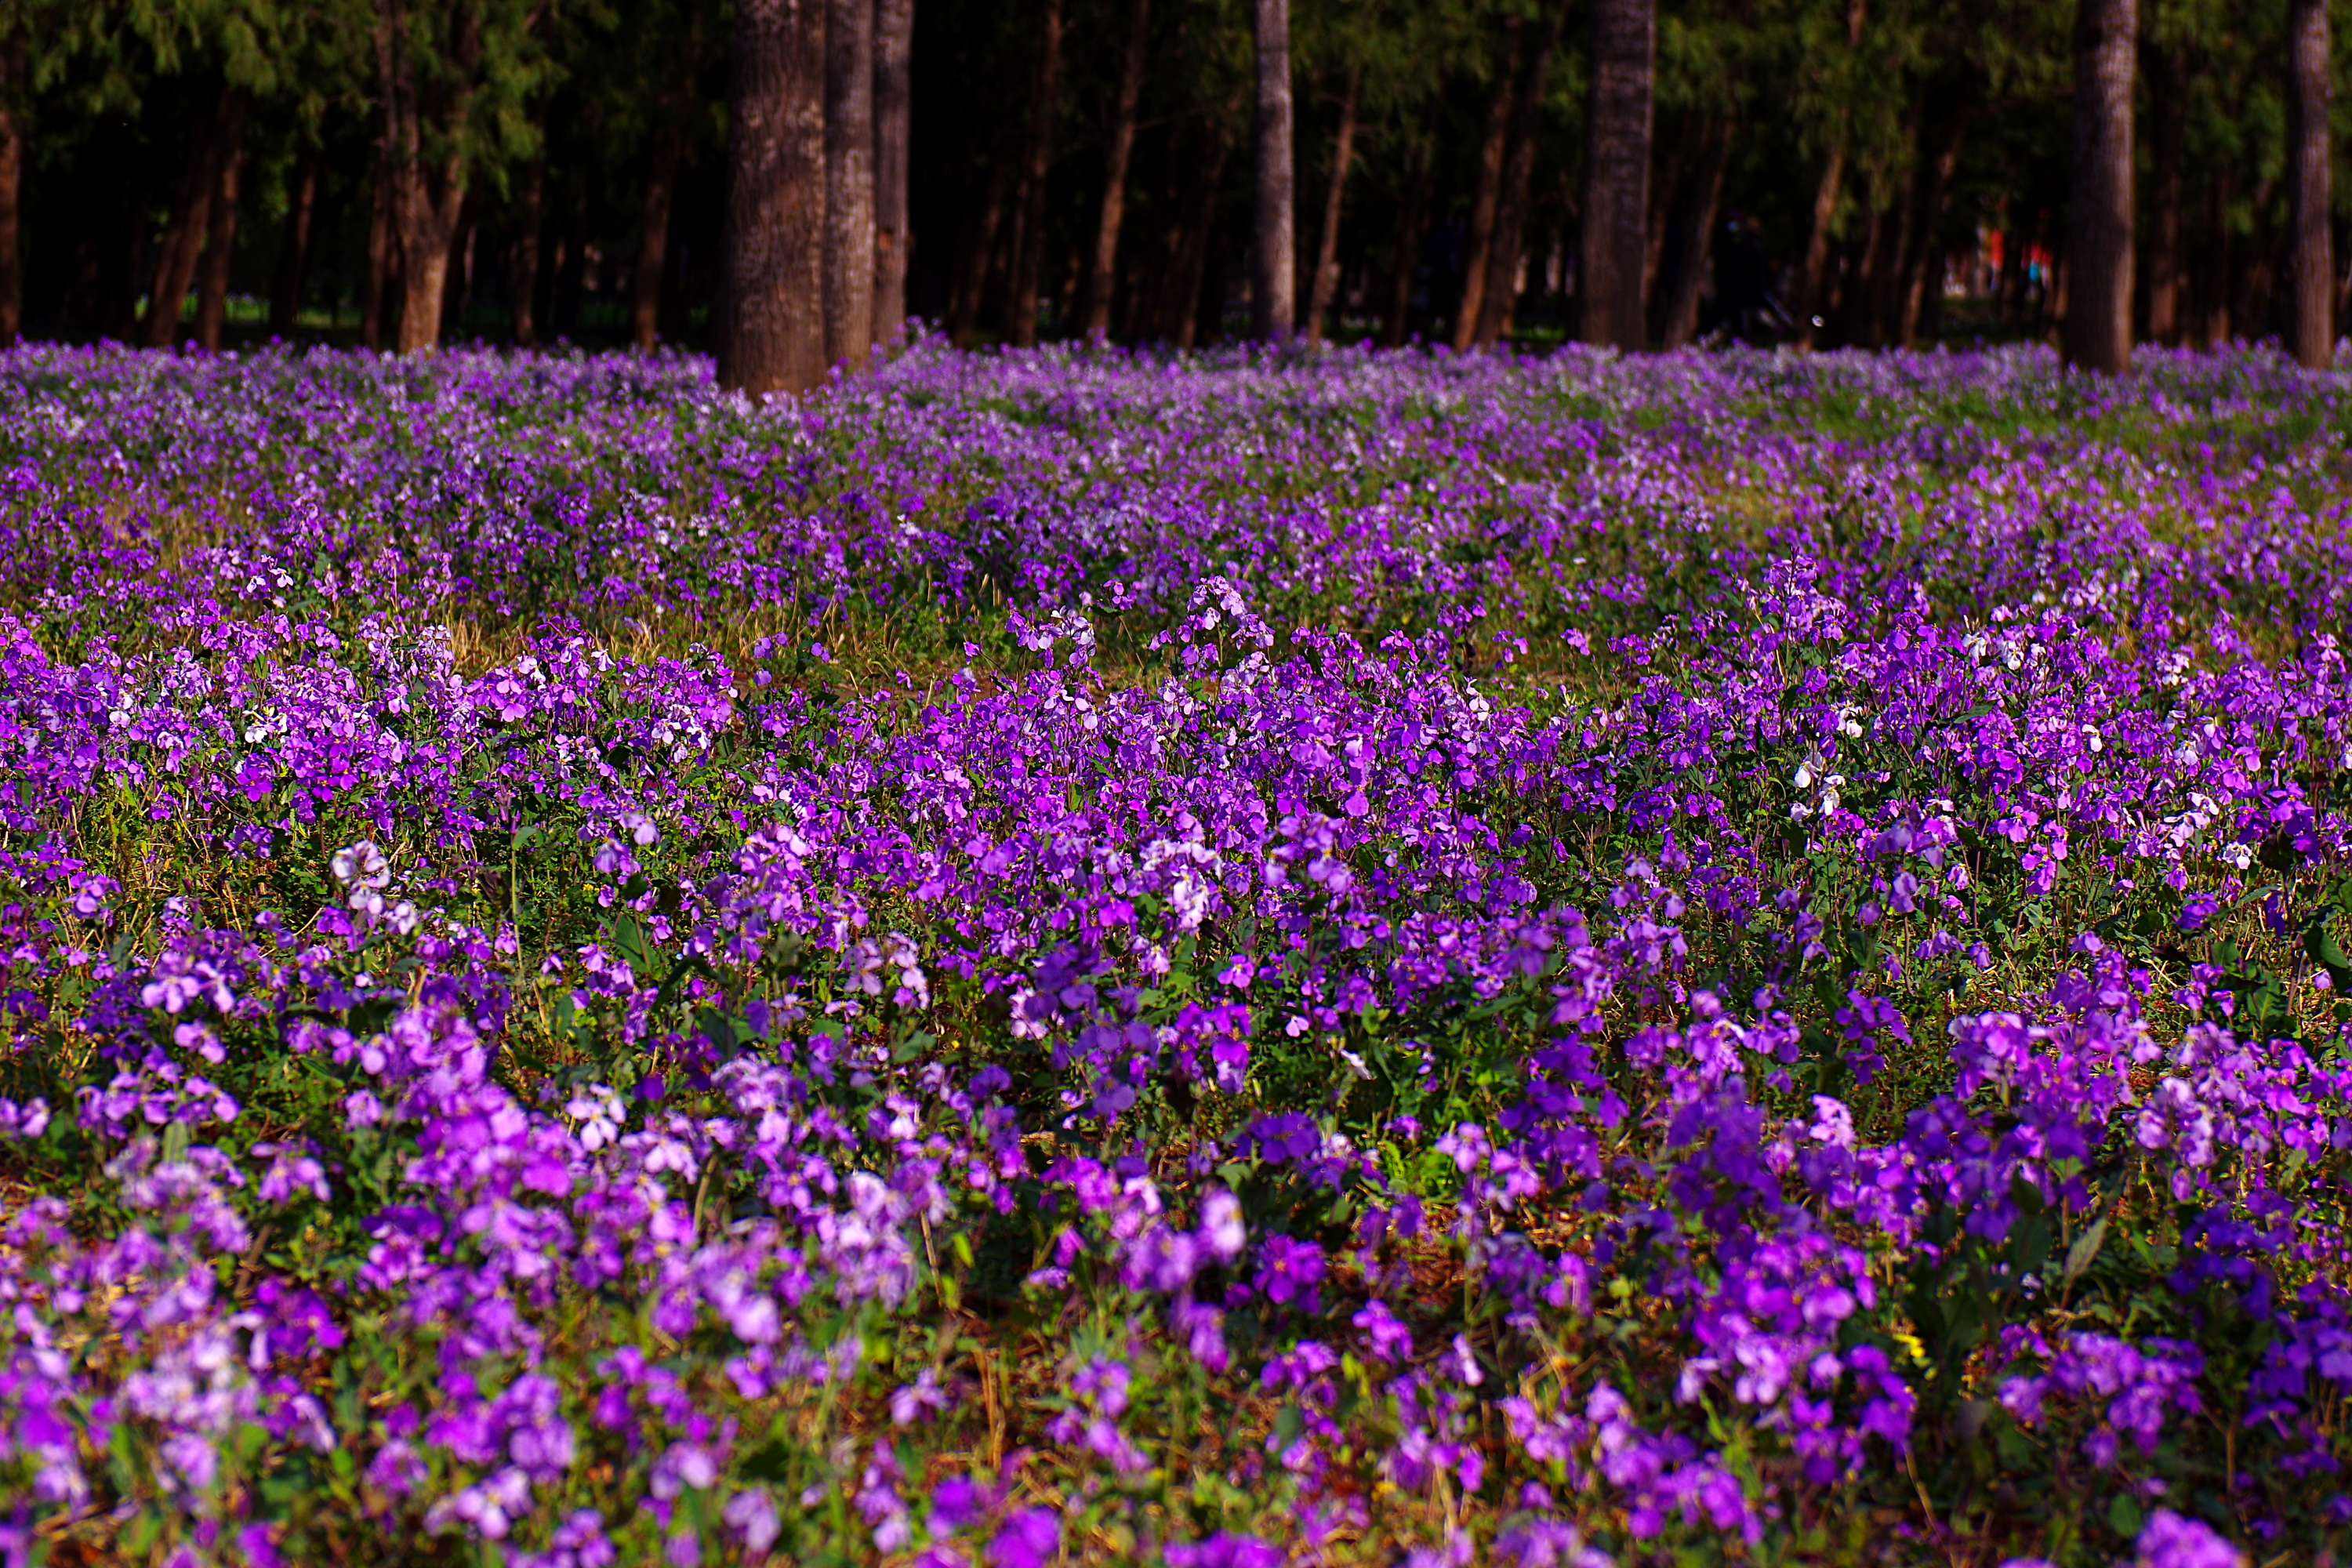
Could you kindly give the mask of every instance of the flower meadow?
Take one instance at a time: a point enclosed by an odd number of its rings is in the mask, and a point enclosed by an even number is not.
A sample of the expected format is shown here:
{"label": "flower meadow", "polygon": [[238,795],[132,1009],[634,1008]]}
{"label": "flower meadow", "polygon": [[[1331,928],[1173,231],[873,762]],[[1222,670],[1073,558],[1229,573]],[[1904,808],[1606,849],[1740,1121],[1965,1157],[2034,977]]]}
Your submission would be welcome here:
{"label": "flower meadow", "polygon": [[189,355],[25,346],[0,358],[0,1554],[9,1563],[1082,1564],[2048,1563],[2172,1568],[2337,1561],[2352,1539],[2352,390],[2262,352],[2144,356],[2128,380],[2074,378],[2040,349],[1916,355],[961,353],[925,341],[861,381],[755,408],[689,357]]}

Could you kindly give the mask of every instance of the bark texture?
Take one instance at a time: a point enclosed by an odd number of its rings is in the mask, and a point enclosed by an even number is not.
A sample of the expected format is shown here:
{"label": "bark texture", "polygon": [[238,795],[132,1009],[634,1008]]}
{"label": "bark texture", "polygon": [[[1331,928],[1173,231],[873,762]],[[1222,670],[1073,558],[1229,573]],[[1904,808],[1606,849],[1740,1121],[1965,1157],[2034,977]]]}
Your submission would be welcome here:
{"label": "bark texture", "polygon": [[829,0],[826,27],[824,321],[826,361],[853,375],[867,369],[874,323],[873,291],[875,274],[873,70],[873,0]]}
{"label": "bark texture", "polygon": [[757,395],[778,391],[801,392],[820,384],[826,370],[823,301],[825,175],[824,91],[825,0],[738,0],[735,23],[724,299],[717,343],[719,384]]}
{"label": "bark texture", "polygon": [[874,42],[875,167],[874,172],[875,268],[872,334],[876,342],[894,342],[904,333],[908,310],[907,281],[912,245],[910,216],[911,47],[914,0],[877,0]]}
{"label": "bark texture", "polygon": [[209,205],[206,236],[198,281],[198,300],[194,336],[207,352],[218,353],[222,345],[238,212],[243,159],[241,120],[215,161],[214,187]]}
{"label": "bark texture", "polygon": [[1582,297],[1580,335],[1584,342],[1638,352],[1644,337],[1643,283],[1648,214],[1648,180],[1654,112],[1655,29],[1654,0],[1593,0],[1591,84],[1580,279]]}
{"label": "bark texture", "polygon": [[2075,95],[2072,152],[2072,184],[2066,247],[2067,307],[2062,331],[2064,358],[2072,364],[2111,374],[2129,368],[2134,265],[2133,101],[2137,45],[2137,0],[2078,0],[2075,38]]}
{"label": "bark texture", "polygon": [[[438,342],[450,261],[464,209],[467,171],[465,146],[481,47],[480,17],[470,5],[460,5],[455,12],[446,58],[446,80],[430,90],[416,70],[406,0],[382,0],[375,16],[374,41],[391,163],[392,212],[401,255],[401,315],[394,344],[403,354],[429,348]],[[428,120],[436,146],[428,166],[426,141]]]}
{"label": "bark texture", "polygon": [[1295,171],[1288,0],[1254,0],[1256,94],[1252,308],[1254,334],[1262,342],[1290,338],[1296,328]]}

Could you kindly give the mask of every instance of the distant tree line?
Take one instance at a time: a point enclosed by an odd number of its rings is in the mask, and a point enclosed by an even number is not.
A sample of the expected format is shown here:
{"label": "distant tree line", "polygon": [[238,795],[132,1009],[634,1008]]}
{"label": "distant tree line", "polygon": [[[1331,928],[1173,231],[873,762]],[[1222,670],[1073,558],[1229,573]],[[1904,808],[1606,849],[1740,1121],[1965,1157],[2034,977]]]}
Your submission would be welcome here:
{"label": "distant tree line", "polygon": [[1812,344],[1898,345],[1952,331],[2055,335],[2077,363],[2120,369],[2136,342],[2200,342],[2278,332],[2307,363],[2326,363],[2352,278],[2337,268],[2334,70],[2328,0],[0,0],[0,333],[220,345],[300,334],[411,351],[443,341],[688,342],[714,349],[727,380],[754,389],[807,385],[898,336],[911,314],[969,342],[1089,337],[1190,344],[1218,336],[1428,338],[1465,348],[1510,337],[1576,336],[1632,350],[1684,343],[1713,328]]}

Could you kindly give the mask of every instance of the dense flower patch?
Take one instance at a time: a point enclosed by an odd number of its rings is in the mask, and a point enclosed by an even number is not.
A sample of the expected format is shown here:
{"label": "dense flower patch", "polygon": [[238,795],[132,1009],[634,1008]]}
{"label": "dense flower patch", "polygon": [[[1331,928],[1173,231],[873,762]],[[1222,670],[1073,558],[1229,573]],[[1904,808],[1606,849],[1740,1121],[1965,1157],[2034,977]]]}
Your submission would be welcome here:
{"label": "dense flower patch", "polygon": [[969,356],[925,344],[856,388],[755,411],[686,359],[154,355],[23,348],[0,364],[0,1556],[47,1561],[1072,1563],[2134,1563],[2315,1561],[2352,1540],[2352,811],[2350,395],[2264,354],[2164,358],[2114,385],[2066,379],[2038,352],[1904,357]]}

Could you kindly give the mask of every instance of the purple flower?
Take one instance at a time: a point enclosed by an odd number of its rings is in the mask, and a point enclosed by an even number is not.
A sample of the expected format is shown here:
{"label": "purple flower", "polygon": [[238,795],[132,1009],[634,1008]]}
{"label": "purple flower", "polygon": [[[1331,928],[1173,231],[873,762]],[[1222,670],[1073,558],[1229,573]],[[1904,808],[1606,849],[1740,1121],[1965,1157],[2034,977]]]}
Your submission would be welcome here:
{"label": "purple flower", "polygon": [[987,1547],[988,1568],[1042,1568],[1058,1553],[1060,1547],[1059,1519],[1048,1510],[1032,1509],[1013,1512],[1002,1522]]}

